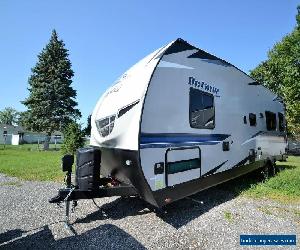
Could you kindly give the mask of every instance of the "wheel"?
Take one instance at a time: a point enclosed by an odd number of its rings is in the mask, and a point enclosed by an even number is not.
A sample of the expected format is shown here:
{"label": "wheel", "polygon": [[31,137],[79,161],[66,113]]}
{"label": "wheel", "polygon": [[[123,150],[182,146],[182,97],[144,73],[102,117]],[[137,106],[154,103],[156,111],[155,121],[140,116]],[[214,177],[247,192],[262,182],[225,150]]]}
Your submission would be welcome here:
{"label": "wheel", "polygon": [[268,166],[269,164],[269,177],[272,177],[276,175],[276,167],[275,162],[273,163],[269,162]]}
{"label": "wheel", "polygon": [[265,166],[261,169],[260,173],[262,178],[264,179],[262,180],[266,180],[275,175],[276,173],[275,163],[273,164],[272,165],[271,161],[268,161]]}
{"label": "wheel", "polygon": [[262,169],[261,168],[260,175],[263,180],[267,180],[270,176],[269,175],[269,166],[268,165],[270,164],[266,164]]}

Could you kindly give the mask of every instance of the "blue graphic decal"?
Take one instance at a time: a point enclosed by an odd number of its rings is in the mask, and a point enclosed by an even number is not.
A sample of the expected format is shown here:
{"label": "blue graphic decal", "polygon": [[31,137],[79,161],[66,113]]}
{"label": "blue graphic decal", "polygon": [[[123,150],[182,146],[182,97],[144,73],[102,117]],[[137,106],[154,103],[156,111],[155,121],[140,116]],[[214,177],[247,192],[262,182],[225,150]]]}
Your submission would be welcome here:
{"label": "blue graphic decal", "polygon": [[141,133],[140,144],[140,148],[156,148],[177,147],[182,146],[205,145],[214,145],[219,143],[229,137],[231,135],[223,134],[198,134],[176,133]]}

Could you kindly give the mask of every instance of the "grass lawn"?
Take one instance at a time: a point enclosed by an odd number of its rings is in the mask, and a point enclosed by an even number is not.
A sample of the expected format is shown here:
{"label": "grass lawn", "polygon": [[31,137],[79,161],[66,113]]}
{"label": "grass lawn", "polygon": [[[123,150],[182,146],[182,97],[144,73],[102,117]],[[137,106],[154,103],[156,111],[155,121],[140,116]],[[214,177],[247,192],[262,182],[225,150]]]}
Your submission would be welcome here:
{"label": "grass lawn", "polygon": [[4,150],[0,145],[0,172],[5,174],[11,176],[17,177],[24,180],[59,181],[63,180],[64,175],[61,169],[60,164],[62,155],[61,151],[38,151],[37,145],[24,144],[26,145],[15,146],[7,145]]}
{"label": "grass lawn", "polygon": [[287,162],[276,162],[276,164],[280,170],[275,176],[268,179],[264,181],[259,180],[253,173],[248,174],[235,179],[220,185],[220,188],[232,192],[236,195],[240,195],[257,199],[270,199],[278,201],[283,203],[300,202],[300,157],[289,156]]}
{"label": "grass lawn", "polygon": [[250,188],[246,189],[247,190],[242,191],[242,194],[255,198],[267,198],[283,202],[285,203],[290,202],[300,202],[300,157],[290,156],[289,157],[287,162],[277,162],[277,165],[281,170],[277,175],[265,181],[250,185]]}

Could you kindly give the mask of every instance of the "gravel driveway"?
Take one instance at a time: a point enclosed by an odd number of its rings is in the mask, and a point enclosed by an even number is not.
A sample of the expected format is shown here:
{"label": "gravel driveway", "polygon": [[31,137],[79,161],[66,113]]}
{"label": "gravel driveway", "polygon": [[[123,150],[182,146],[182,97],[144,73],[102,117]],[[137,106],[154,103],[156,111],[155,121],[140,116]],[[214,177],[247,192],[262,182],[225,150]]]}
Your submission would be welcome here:
{"label": "gravel driveway", "polygon": [[[239,197],[235,197],[229,192],[216,187],[171,204],[166,215],[159,216],[149,210],[143,201],[134,197],[125,199],[117,198],[110,198],[96,199],[97,204],[102,207],[103,211],[96,207],[92,201],[79,201],[77,209],[71,217],[73,232],[66,229],[63,222],[64,209],[48,202],[48,198],[54,196],[61,185],[57,183],[47,182],[26,182],[0,174],[0,249],[83,249],[157,249],[161,248],[196,249],[243,249],[239,245],[239,234],[297,234],[299,241],[300,229],[300,205],[283,205],[268,201],[260,201]],[[299,242],[296,248],[291,246],[291,249],[299,248]],[[261,249],[271,249],[266,246]],[[251,249],[251,247],[244,247],[244,249]]]}

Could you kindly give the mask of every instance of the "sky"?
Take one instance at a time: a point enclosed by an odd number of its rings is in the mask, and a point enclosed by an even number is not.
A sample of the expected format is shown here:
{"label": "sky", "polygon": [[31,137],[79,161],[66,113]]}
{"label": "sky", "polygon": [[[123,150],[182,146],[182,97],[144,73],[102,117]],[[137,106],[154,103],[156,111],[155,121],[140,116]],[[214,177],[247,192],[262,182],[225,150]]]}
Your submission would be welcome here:
{"label": "sky", "polygon": [[261,62],[267,59],[267,52],[295,27],[296,8],[300,1],[290,0],[246,0],[242,1],[238,0],[181,1],[177,0],[135,0],[83,1],[75,0],[69,1],[53,0],[49,1],[31,0],[22,1],[12,0],[0,0],[0,110],[9,106],[21,111],[27,110],[20,102],[28,96],[28,79],[37,61],[37,56],[49,41],[52,29],[56,29],[59,36],[65,43],[75,73],[72,86],[77,92],[78,107],[82,113],[81,123],[85,124],[87,116],[92,112],[97,101],[103,92],[123,73],[135,63],[158,48],[178,38],[182,38],[190,43],[231,63],[247,73]]}

